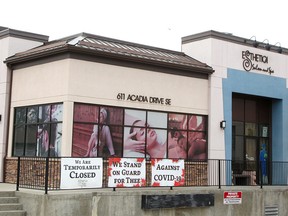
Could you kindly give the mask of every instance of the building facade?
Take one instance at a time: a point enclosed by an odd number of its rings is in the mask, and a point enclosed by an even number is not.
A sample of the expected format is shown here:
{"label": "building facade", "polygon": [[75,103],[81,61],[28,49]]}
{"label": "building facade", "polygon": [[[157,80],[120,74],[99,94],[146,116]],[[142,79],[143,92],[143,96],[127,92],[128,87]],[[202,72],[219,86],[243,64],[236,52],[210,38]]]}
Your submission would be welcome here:
{"label": "building facade", "polygon": [[[182,38],[182,53],[84,33],[48,42],[48,37],[0,27],[0,82],[0,117],[1,178],[6,182],[15,183],[17,174],[17,157],[21,156],[20,165],[22,183],[30,188],[43,189],[43,178],[49,187],[56,182],[54,189],[69,189],[66,176],[77,175],[73,170],[62,179],[62,163],[72,159],[76,162],[80,157],[83,162],[101,161],[103,166],[120,159],[127,163],[136,158],[138,163],[132,163],[132,167],[145,161],[153,163],[153,158],[167,158],[170,163],[181,163],[185,170],[185,184],[169,186],[160,190],[101,190],[96,193],[92,190],[85,193],[52,193],[48,196],[40,193],[15,192],[29,215],[110,215],[114,214],[123,215],[148,215],[158,213],[162,215],[262,215],[268,212],[287,216],[287,191],[285,187],[281,188],[262,187],[266,184],[287,186],[287,135],[285,131],[287,122],[287,49],[261,42],[214,31],[209,31]],[[153,174],[153,164],[148,169],[147,182],[152,183],[152,176],[166,175],[169,171],[161,170]],[[101,172],[97,165],[94,173],[87,173],[93,177],[90,182],[102,183]],[[261,185],[261,187],[238,187],[220,189],[221,185],[234,185]],[[191,191],[191,187],[181,187],[171,190],[175,186],[215,186],[219,184],[219,188],[207,187]],[[160,187],[164,185],[142,184],[146,186]],[[149,196],[152,210],[146,204]],[[60,178],[66,188],[59,187]],[[50,174],[43,172],[49,166]],[[83,186],[76,178],[78,185]],[[103,158],[110,158],[104,162]]]}
{"label": "building facade", "polygon": [[[182,53],[84,33],[49,42],[31,49],[9,55],[5,60],[6,70],[11,71],[11,92],[6,100],[7,141],[2,146],[7,147],[6,162],[16,161],[16,156],[57,157],[114,157],[137,158],[160,158],[193,160],[222,159],[232,161],[232,168],[227,173],[226,181],[242,184],[243,177],[254,175],[258,182],[260,175],[265,174],[267,183],[287,181],[287,176],[279,179],[271,162],[287,162],[288,136],[285,132],[287,122],[287,49],[254,40],[242,38],[229,34],[212,31],[208,31],[182,38]],[[239,183],[232,179],[233,175],[239,177]]]}
{"label": "building facade", "polygon": [[7,161],[15,160],[17,156],[56,157],[106,157],[194,159],[208,160],[209,143],[208,138],[208,77],[214,72],[211,67],[181,52],[167,50],[83,33],[54,41],[48,42],[41,46],[13,55],[5,60],[13,75],[10,108],[9,142],[8,143]]}
{"label": "building facade", "polygon": [[[288,61],[287,54],[287,50],[277,45],[270,45],[268,41],[261,42],[257,41],[255,37],[251,39],[246,39],[229,34],[212,31],[209,31],[182,38],[182,51],[211,66],[216,71],[210,76],[209,83],[209,138],[211,147],[209,155],[215,158],[222,158],[240,162],[234,162],[233,167],[233,173],[242,173],[248,170],[254,170],[259,177],[259,167],[249,167],[249,161],[264,161],[268,163],[265,172],[270,183],[280,181],[277,177],[276,171],[273,168],[272,162],[281,161],[286,162],[288,158],[286,154],[288,149],[288,135],[285,131],[288,125],[287,98],[288,94],[287,87],[287,65]],[[226,120],[226,128],[219,134],[219,122]],[[285,183],[288,180],[284,178]]]}
{"label": "building facade", "polygon": [[24,51],[43,44],[44,42],[48,41],[48,36],[32,33],[16,30],[5,27],[0,27],[0,81],[0,174],[0,181],[3,181],[3,173],[4,159],[7,155],[8,133],[9,121],[9,117],[11,85],[11,71],[4,62],[6,58],[15,54],[16,53]]}

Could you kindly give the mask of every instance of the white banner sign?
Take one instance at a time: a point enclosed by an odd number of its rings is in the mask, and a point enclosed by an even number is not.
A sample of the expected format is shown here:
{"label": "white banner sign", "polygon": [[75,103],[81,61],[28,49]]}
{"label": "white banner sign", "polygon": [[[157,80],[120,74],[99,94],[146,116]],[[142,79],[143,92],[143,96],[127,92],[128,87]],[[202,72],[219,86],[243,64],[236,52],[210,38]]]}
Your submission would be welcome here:
{"label": "white banner sign", "polygon": [[109,158],[108,177],[108,186],[111,187],[138,187],[145,186],[146,184],[146,174],[145,172],[146,162],[144,158]]}
{"label": "white banner sign", "polygon": [[101,188],[102,186],[103,172],[103,159],[101,158],[61,158],[61,183],[60,188],[63,189],[87,188]]}
{"label": "white banner sign", "polygon": [[151,182],[152,186],[183,186],[185,182],[184,160],[178,159],[172,160],[174,159],[151,159],[152,175],[152,177]]}

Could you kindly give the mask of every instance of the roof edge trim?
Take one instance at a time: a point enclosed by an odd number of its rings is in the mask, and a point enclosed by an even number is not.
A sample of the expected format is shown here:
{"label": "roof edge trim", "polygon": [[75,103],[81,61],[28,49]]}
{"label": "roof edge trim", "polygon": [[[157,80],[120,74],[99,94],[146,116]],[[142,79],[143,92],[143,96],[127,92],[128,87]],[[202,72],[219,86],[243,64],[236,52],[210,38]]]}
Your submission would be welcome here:
{"label": "roof edge trim", "polygon": [[49,40],[49,36],[24,31],[16,30],[8,28],[6,28],[2,27],[4,28],[0,28],[0,38],[9,37],[9,36],[14,37],[25,39],[34,40],[32,41],[47,42]]}

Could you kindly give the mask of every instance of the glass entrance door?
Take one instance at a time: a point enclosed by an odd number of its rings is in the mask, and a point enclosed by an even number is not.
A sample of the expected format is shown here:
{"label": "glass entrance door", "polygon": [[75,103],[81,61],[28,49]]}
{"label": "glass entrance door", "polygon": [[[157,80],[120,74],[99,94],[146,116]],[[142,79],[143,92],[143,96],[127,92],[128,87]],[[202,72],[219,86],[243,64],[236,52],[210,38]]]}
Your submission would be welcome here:
{"label": "glass entrance door", "polygon": [[270,171],[269,162],[270,149],[271,142],[270,137],[271,129],[270,131],[271,119],[271,101],[263,98],[259,98],[243,95],[233,95],[232,110],[232,159],[233,181],[234,184],[245,185],[253,185],[260,184],[260,180],[265,184],[269,184],[269,175]]}

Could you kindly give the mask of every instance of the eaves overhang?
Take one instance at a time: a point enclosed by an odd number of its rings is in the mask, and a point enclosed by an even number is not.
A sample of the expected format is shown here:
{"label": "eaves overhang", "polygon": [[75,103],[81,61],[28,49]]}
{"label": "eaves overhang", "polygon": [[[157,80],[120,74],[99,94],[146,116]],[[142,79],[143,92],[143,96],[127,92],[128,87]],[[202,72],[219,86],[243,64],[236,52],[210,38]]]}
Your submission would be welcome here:
{"label": "eaves overhang", "polygon": [[196,65],[177,64],[166,61],[158,61],[154,59],[146,58],[140,58],[136,55],[126,54],[128,55],[123,54],[119,55],[118,53],[114,52],[105,52],[102,50],[92,49],[88,49],[81,47],[79,47],[65,43],[56,48],[46,50],[43,52],[34,52],[36,53],[31,52],[27,55],[21,55],[19,56],[15,55],[7,58],[5,61],[8,67],[12,68],[17,65],[38,60],[43,59],[62,54],[76,53],[84,56],[88,56],[104,58],[129,62],[141,64],[146,65],[150,65],[172,69],[178,70],[185,71],[185,73],[197,73],[209,75],[215,71],[208,65],[204,67]]}

